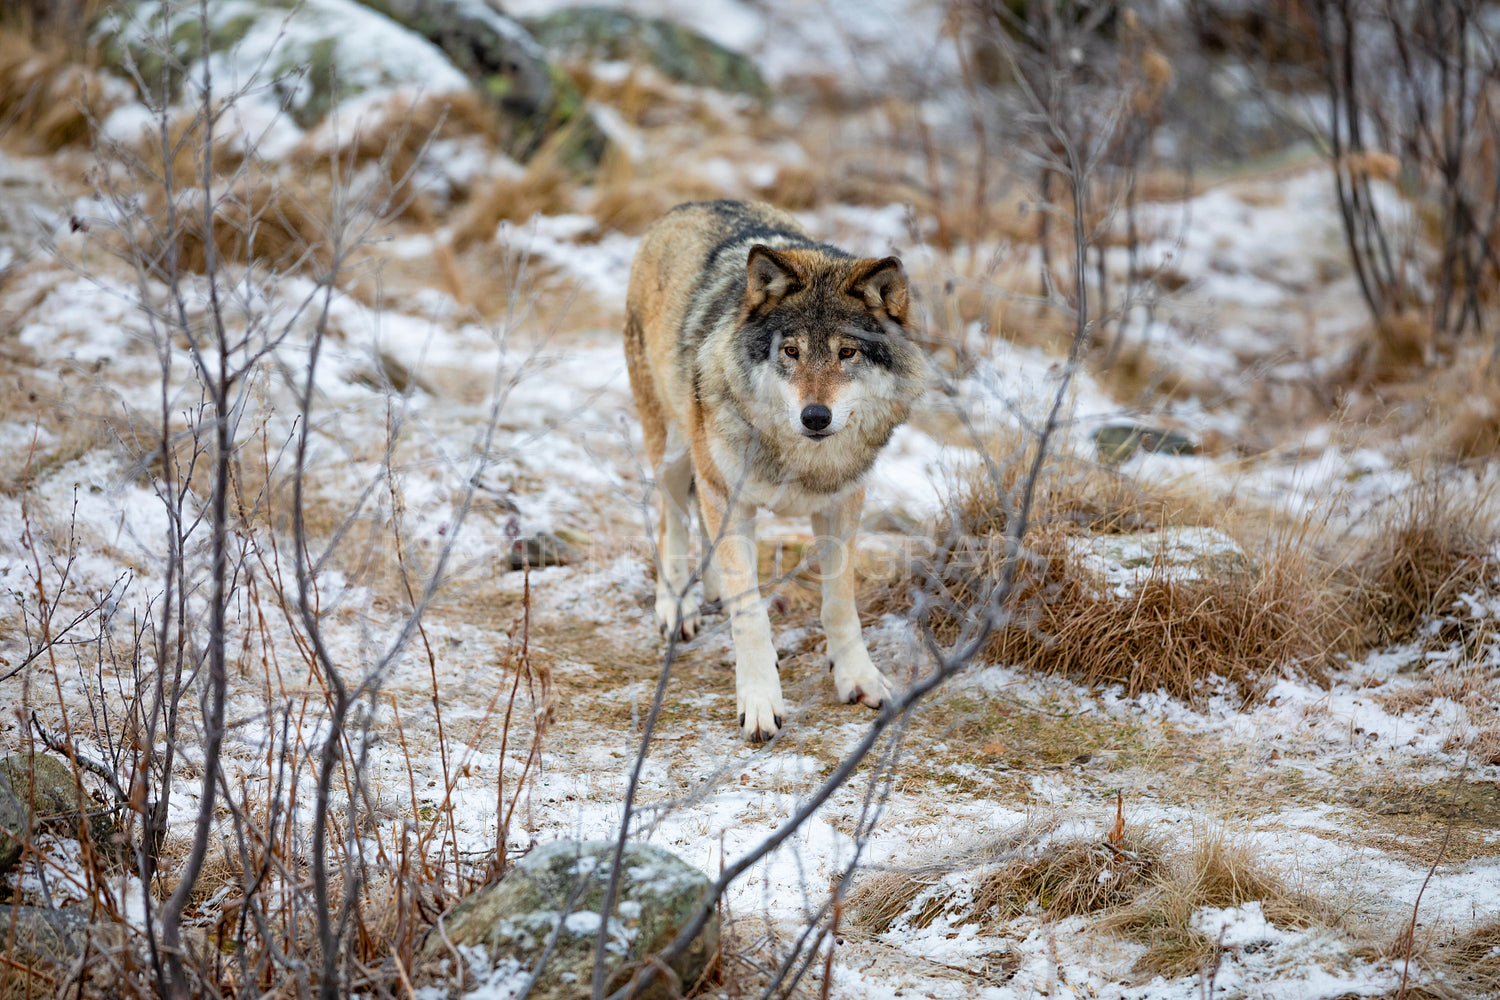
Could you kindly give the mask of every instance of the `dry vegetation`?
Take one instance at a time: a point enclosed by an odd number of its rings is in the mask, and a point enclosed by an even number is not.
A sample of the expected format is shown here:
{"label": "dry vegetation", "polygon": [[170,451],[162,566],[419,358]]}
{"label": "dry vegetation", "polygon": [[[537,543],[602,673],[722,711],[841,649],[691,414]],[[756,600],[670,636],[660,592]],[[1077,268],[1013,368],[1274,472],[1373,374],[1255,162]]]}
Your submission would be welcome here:
{"label": "dry vegetation", "polygon": [[87,145],[91,138],[91,123],[99,120],[119,101],[119,88],[107,86],[105,79],[86,64],[79,64],[77,55],[57,39],[36,40],[29,32],[17,30],[0,21],[0,136],[31,153],[52,153],[69,146]]}
{"label": "dry vegetation", "polygon": [[[1228,684],[1248,703],[1284,673],[1322,681],[1337,658],[1395,642],[1467,638],[1447,615],[1459,594],[1495,585],[1499,529],[1489,494],[1475,496],[1436,477],[1383,507],[1354,543],[1328,536],[1313,514],[1302,522],[1236,510],[1191,489],[1144,486],[1116,470],[1064,454],[1051,462],[1041,483],[1008,625],[994,633],[982,658],[1136,694],[1161,690],[1195,704]],[[553,146],[519,168],[453,191],[445,216],[411,185],[414,167],[432,139],[494,136],[494,120],[476,98],[455,97],[393,106],[344,145],[303,144],[284,170],[249,161],[227,146],[214,151],[212,170],[222,195],[208,232],[197,214],[167,226],[163,176],[181,191],[199,182],[195,125],[178,125],[172,158],[137,149],[130,182],[152,187],[143,241],[155,258],[201,273],[210,241],[221,260],[280,271],[323,268],[329,261],[321,209],[330,187],[373,165],[395,206],[397,230],[427,233],[450,221],[452,238],[433,252],[431,281],[485,317],[507,309],[513,257],[493,239],[499,223],[586,210],[597,223],[586,239],[639,231],[674,202],[725,194],[701,174],[672,167],[668,154],[636,160],[617,148],[589,179],[564,170]],[[1288,889],[1252,844],[1216,826],[1197,829],[1178,847],[1153,830],[1131,826],[1115,837],[1054,839],[1041,827],[917,866],[862,875],[847,896],[854,923],[867,934],[947,920],[999,935],[1017,919],[1101,914],[1107,927],[1145,947],[1136,971],[1142,976],[1195,974],[1212,964],[1219,945],[1190,922],[1199,908],[1258,902],[1279,927],[1332,920],[1323,904]],[[1044,283],[1027,262],[1039,240],[1063,248],[1058,231],[1044,232],[1039,214],[1001,208],[974,214],[971,178],[894,176],[855,152],[782,168],[756,193],[790,209],[903,201],[934,221],[938,245],[1003,244],[1009,252],[943,257],[947,275],[927,275],[935,328],[955,332],[977,322],[983,334],[1055,352],[1069,337],[1068,317],[1038,303]],[[862,606],[868,616],[908,612],[920,597],[922,623],[946,643],[986,604],[1006,565],[1008,530],[1029,453],[1018,439],[983,442],[1000,465],[957,482],[945,517],[917,538],[923,556],[866,585]],[[89,121],[107,110],[89,70],[22,34],[0,32],[0,131],[21,147],[49,152],[87,140]],[[381,843],[394,866],[379,872],[352,929],[356,959],[411,958],[416,937],[453,891],[479,876],[455,860],[442,876],[459,881],[435,890],[421,853],[441,844],[455,773],[435,798],[398,804],[423,819],[415,841]],[[102,421],[81,420],[78,401],[18,371],[25,359],[11,340],[17,318],[0,315],[0,359],[19,369],[4,375],[0,417],[33,419],[50,441],[34,455],[0,466],[0,494],[16,495],[49,469],[105,444]],[[1212,526],[1237,536],[1247,558],[1184,575],[1159,558],[1128,592],[1104,586],[1091,568],[1081,540],[1185,525]],[[304,518],[314,539],[343,538],[349,579],[378,589],[377,612],[401,606],[402,544],[384,510],[350,525],[343,500],[313,491]],[[1430,325],[1407,317],[1383,322],[1369,345],[1322,387],[1331,399],[1347,391],[1420,392],[1436,361]],[[1433,433],[1437,459],[1481,463],[1500,451],[1500,393],[1493,375],[1468,371],[1441,379],[1453,414],[1410,416]],[[579,79],[584,90],[642,129],[687,121],[725,144],[774,136],[777,126],[751,111],[742,137],[719,115],[634,72],[619,84]],[[1124,403],[1205,395],[1205,389],[1137,345],[1099,342],[1085,360]],[[200,898],[227,887],[222,932],[231,935],[248,864],[292,865],[297,851],[264,822],[271,801],[249,805],[237,822],[258,837],[244,857],[219,856],[194,891]],[[261,459],[236,470],[237,512],[248,535],[287,529],[289,487]],[[1434,953],[1454,978],[1479,991],[1500,987],[1497,925],[1487,923]],[[782,945],[776,928],[741,923],[741,938],[727,937],[725,980],[738,989],[761,982]],[[780,611],[811,622],[818,602],[800,544],[766,545],[761,579],[791,585]],[[521,632],[515,597],[501,610],[487,591],[441,595],[432,612]],[[510,680],[535,679],[545,702],[550,658],[510,643],[497,670]],[[307,951],[307,914],[268,910],[281,952]],[[1137,193],[1157,200],[1187,192],[1181,176],[1153,172]],[[291,622],[281,649],[311,688],[318,680]],[[1473,695],[1473,686],[1455,674],[1420,697]],[[548,319],[574,307],[573,292],[535,301]],[[464,736],[472,749],[496,723],[493,706]],[[259,676],[270,701],[289,697],[288,681]],[[1498,743],[1492,729],[1474,738],[1472,752],[1493,757]],[[574,325],[613,322],[607,311],[570,313]],[[955,338],[932,343],[961,369]],[[545,710],[520,738],[541,740]],[[588,686],[573,679],[575,698],[586,703]],[[610,721],[628,725],[618,705]]]}
{"label": "dry vegetation", "polygon": [[[1495,585],[1500,531],[1492,496],[1438,478],[1417,486],[1380,509],[1378,523],[1364,526],[1356,547],[1320,528],[1317,513],[1299,520],[1228,515],[1204,496],[1147,489],[1108,469],[1063,459],[1038,487],[1038,498],[1010,604],[1011,623],[995,632],[983,653],[987,660],[1065,675],[1093,687],[1121,685],[1129,696],[1158,689],[1193,702],[1215,692],[1224,680],[1250,701],[1285,672],[1319,680],[1337,657],[1413,638],[1451,609],[1459,595]],[[1013,460],[991,472],[982,468],[960,479],[946,517],[933,527],[926,556],[867,586],[864,606],[870,615],[910,609],[919,597],[925,624],[945,643],[987,605],[1006,565],[1008,512],[1016,510],[1015,469],[1026,464]],[[1132,588],[1109,588],[1089,566],[1080,538],[1123,532],[1150,532],[1181,525],[1209,525],[1253,538],[1244,560],[1212,561],[1189,572],[1165,564],[1160,552]]]}
{"label": "dry vegetation", "polygon": [[1099,914],[1103,927],[1145,947],[1135,967],[1142,980],[1158,975],[1174,978],[1199,973],[1211,962],[1220,944],[1192,924],[1194,914],[1205,907],[1230,907],[1259,902],[1266,918],[1279,927],[1303,927],[1333,918],[1324,903],[1289,889],[1254,842],[1213,824],[1195,828],[1184,847],[1173,848],[1165,835],[1124,824],[1122,819],[1108,837],[1050,837],[1051,824],[1019,830],[973,848],[949,853],[914,866],[873,871],[863,876],[846,897],[856,928],[877,935],[896,927],[922,929],[942,918],[953,926],[978,924],[986,934],[1003,936],[1019,918],[1053,921],[1084,914]]}

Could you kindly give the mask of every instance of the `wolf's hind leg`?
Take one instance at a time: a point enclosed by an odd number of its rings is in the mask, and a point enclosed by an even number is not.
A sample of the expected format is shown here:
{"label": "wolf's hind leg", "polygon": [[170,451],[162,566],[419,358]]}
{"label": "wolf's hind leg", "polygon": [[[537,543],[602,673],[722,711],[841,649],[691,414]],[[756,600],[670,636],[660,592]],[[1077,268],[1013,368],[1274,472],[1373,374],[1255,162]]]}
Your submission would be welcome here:
{"label": "wolf's hind leg", "polygon": [[720,540],[708,531],[706,518],[700,504],[698,521],[702,558],[702,568],[703,600],[705,604],[720,604],[723,595],[713,554],[716,545]]}
{"label": "wolf's hind leg", "polygon": [[661,493],[661,512],[658,539],[658,576],[655,608],[659,627],[664,635],[670,635],[675,627],[683,640],[692,639],[698,628],[698,611],[696,601],[686,596],[694,565],[689,549],[688,506],[693,477],[691,459],[685,448],[673,452],[670,448],[657,470],[658,487]]}
{"label": "wolf's hind leg", "polygon": [[812,515],[812,527],[817,540],[822,584],[821,617],[827,639],[827,650],[839,698],[847,703],[861,703],[877,709],[892,696],[889,681],[873,664],[864,641],[855,600],[854,539],[864,496],[860,491],[828,511]]}

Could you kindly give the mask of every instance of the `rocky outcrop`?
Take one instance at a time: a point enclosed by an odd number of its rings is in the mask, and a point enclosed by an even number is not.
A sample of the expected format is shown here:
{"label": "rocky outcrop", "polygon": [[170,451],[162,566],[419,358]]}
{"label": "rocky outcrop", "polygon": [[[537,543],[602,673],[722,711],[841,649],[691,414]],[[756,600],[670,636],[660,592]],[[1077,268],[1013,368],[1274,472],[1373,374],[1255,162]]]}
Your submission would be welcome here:
{"label": "rocky outcrop", "polygon": [[717,43],[683,25],[663,19],[641,16],[624,10],[602,7],[580,7],[556,11],[543,17],[525,19],[523,23],[548,51],[561,58],[590,60],[597,59],[647,61],[670,80],[737,93],[743,93],[764,101],[770,99],[770,90],[752,60]]}
{"label": "rocky outcrop", "polygon": [[[606,934],[606,979],[608,992],[621,987],[645,962],[672,941],[701,905],[711,883],[705,874],[661,848],[635,842],[625,847],[617,906],[605,924],[600,916],[615,850],[614,842],[564,840],[542,845],[523,858],[502,880],[470,895],[440,920],[441,932],[430,932],[424,950],[430,960],[446,956],[450,946],[467,951],[471,964],[479,948],[492,968],[512,977],[527,977],[556,935],[555,944],[529,995],[538,1000],[571,1000],[590,996],[596,943],[602,924]],[[664,997],[686,992],[699,978],[717,949],[719,927],[714,915],[691,947],[670,966],[678,982],[677,993],[659,978],[646,997]]]}

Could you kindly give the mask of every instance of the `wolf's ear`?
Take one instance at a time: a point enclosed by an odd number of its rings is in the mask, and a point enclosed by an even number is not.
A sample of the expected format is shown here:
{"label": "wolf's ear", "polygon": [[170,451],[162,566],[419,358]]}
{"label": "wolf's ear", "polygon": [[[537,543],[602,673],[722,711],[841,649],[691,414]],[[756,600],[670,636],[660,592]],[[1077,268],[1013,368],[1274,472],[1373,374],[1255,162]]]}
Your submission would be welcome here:
{"label": "wolf's ear", "polygon": [[905,324],[909,301],[909,285],[899,258],[893,257],[861,261],[856,267],[846,286],[846,293],[862,300],[873,313],[884,312],[890,319],[898,324]]}
{"label": "wolf's ear", "polygon": [[794,262],[788,257],[763,244],[756,244],[750,248],[747,261],[747,281],[746,304],[751,312],[774,305],[803,286],[803,279]]}

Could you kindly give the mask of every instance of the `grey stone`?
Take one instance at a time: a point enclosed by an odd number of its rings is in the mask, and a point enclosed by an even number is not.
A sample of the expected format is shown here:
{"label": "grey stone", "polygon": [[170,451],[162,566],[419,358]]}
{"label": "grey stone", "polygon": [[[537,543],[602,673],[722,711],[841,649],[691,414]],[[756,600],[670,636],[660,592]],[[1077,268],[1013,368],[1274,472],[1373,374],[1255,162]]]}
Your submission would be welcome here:
{"label": "grey stone", "polygon": [[17,754],[0,760],[0,872],[8,871],[19,861],[27,838],[48,829],[76,837],[80,815],[77,785],[73,773],[66,762],[44,754]]}
{"label": "grey stone", "polygon": [[583,104],[583,98],[571,78],[548,63],[543,48],[526,28],[482,0],[360,0],[438,46],[473,82],[477,90],[501,110],[506,128],[502,140],[509,154],[523,161],[536,151],[549,135],[560,134],[559,159],[572,168],[586,170],[598,165],[607,147],[607,139]]}
{"label": "grey stone", "polygon": [[196,5],[163,5],[154,0],[125,0],[99,21],[96,33],[106,68],[135,82],[157,103],[178,100],[188,73],[203,59],[204,29],[217,92],[223,97],[246,85],[274,97],[296,124],[309,129],[345,101],[385,88],[402,85],[436,95],[474,89],[495,109],[502,143],[513,157],[528,158],[551,134],[565,132],[559,153],[570,166],[592,168],[603,154],[606,142],[571,81],[547,62],[541,48],[518,23],[499,14],[482,0],[241,0],[232,4],[208,4],[207,24],[200,23]]}
{"label": "grey stone", "polygon": [[125,938],[124,928],[118,925],[92,923],[78,911],[18,905],[0,905],[0,940],[14,945],[9,957],[24,964],[41,963],[67,967],[82,956],[88,944],[110,948],[120,947]]}
{"label": "grey stone", "polygon": [[1103,462],[1120,463],[1126,461],[1138,451],[1142,451],[1173,455],[1197,455],[1197,447],[1191,439],[1177,432],[1127,423],[1104,425],[1093,432],[1093,438],[1098,456]]}
{"label": "grey stone", "polygon": [[767,102],[772,93],[753,61],[678,23],[606,7],[576,7],[523,21],[540,43],[559,57],[576,59],[641,60],[649,62],[670,80],[748,95]]}
{"label": "grey stone", "polygon": [[[468,896],[441,920],[442,932],[429,932],[423,954],[434,960],[448,954],[448,946],[481,946],[490,962],[517,970],[532,970],[559,925],[557,944],[530,995],[535,1000],[572,1000],[589,996],[600,917],[615,846],[613,842],[564,840],[542,845],[523,858],[503,879]],[[703,902],[711,883],[707,875],[659,847],[632,842],[625,847],[618,905],[607,923],[606,981],[609,992],[619,988],[651,957],[672,941]],[[697,981],[717,949],[719,929],[715,913],[688,950],[671,965],[683,993]],[[659,976],[646,997],[664,998],[675,993]]]}

